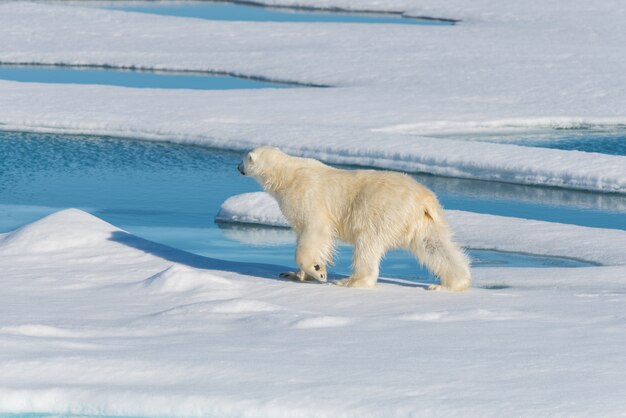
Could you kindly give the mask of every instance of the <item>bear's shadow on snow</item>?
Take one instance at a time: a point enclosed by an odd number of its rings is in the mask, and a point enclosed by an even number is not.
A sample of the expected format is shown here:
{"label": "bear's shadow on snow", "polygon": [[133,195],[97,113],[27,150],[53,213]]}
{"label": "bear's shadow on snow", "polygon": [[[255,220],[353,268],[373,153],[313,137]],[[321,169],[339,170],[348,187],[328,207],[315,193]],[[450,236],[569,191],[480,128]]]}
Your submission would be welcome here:
{"label": "bear's shadow on snow", "polygon": [[219,270],[271,279],[282,280],[277,276],[282,272],[289,270],[289,268],[277,265],[257,263],[249,263],[229,261],[211,258],[194,254],[161,244],[144,239],[122,231],[116,231],[111,234],[109,240],[141,251],[172,262],[199,269]]}
{"label": "bear's shadow on snow", "polygon": [[[271,264],[239,262],[223,260],[197,255],[138,237],[123,231],[116,231],[111,233],[109,240],[160,258],[169,261],[198,269],[219,270],[280,281],[290,282],[293,280],[279,277],[280,273],[293,270],[293,268]],[[404,281],[380,278],[378,282],[401,286],[417,288],[426,288],[429,284],[419,283],[411,283]],[[337,280],[347,277],[342,275],[332,274],[330,276],[331,281]],[[314,281],[307,281],[302,284],[321,284]]]}

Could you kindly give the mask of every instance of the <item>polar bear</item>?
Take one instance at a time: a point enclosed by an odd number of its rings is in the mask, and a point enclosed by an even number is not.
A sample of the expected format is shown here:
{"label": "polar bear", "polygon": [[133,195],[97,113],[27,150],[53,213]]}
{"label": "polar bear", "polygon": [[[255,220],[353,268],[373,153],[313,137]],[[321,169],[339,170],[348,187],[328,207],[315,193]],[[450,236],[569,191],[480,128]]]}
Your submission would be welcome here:
{"label": "polar bear", "polygon": [[238,167],[240,173],[256,179],[265,190],[275,197],[283,213],[297,234],[296,262],[300,270],[296,273],[285,273],[301,280],[312,278],[322,281],[327,279],[326,266],[332,263],[337,239],[354,245],[353,274],[337,283],[344,286],[372,288],[378,280],[380,260],[387,251],[394,248],[402,248],[410,251],[440,279],[441,284],[430,288],[462,291],[468,288],[471,281],[468,256],[453,242],[451,231],[445,219],[444,213],[434,193],[405,174],[395,172],[368,170],[344,170],[331,167],[313,159],[290,156],[275,148],[261,147],[246,153]]}

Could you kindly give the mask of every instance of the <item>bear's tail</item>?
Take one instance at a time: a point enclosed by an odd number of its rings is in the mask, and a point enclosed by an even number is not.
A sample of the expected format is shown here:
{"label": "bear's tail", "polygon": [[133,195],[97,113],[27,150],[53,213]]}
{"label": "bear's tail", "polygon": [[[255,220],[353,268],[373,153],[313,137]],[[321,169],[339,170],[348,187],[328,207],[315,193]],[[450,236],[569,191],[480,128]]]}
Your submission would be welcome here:
{"label": "bear's tail", "polygon": [[441,286],[449,290],[462,291],[468,289],[471,282],[470,261],[466,253],[455,244],[452,233],[445,218],[443,210],[434,196],[427,200],[419,227],[411,243],[411,248],[419,260],[441,280]]}

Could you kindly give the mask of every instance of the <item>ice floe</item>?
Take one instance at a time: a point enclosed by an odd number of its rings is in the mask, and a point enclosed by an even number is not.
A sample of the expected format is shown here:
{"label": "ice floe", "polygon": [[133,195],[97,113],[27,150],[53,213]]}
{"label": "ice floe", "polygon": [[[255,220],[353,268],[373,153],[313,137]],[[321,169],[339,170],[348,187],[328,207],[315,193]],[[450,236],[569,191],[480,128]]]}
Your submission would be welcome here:
{"label": "ice floe", "polygon": [[[615,0],[592,6],[581,0],[569,3],[567,8],[535,1],[522,7],[511,2],[482,1],[469,3],[460,0],[444,4],[429,1],[417,6],[408,1],[360,2],[360,7],[404,11],[410,14],[452,16],[463,22],[449,27],[329,24],[325,23],[217,22],[38,3],[8,3],[0,6],[0,62],[205,71],[332,86],[327,88],[267,89],[263,91],[149,91],[101,86],[58,86],[28,83],[0,82],[0,129],[85,133],[190,143],[240,150],[260,145],[277,145],[299,155],[315,156],[327,162],[364,165],[450,176],[623,193],[626,189],[626,157],[460,141],[457,134],[542,127],[551,129],[626,125],[626,84],[623,9]],[[311,1],[303,4],[327,7],[332,3]],[[455,132],[457,140],[445,138],[447,132]]]}
{"label": "ice floe", "polygon": [[[557,415],[586,414],[615,415],[626,406],[620,384],[626,374],[621,354],[624,344],[625,262],[616,252],[593,256],[614,266],[567,269],[540,269],[474,268],[475,288],[464,294],[425,292],[418,284],[387,279],[374,290],[346,289],[338,286],[301,284],[277,279],[282,266],[264,266],[255,278],[254,266],[234,265],[196,257],[128,236],[123,241],[115,237],[123,231],[81,211],[66,209],[0,238],[0,317],[0,411],[16,413],[88,414],[144,416],[381,416],[533,414],[538,411]],[[460,237],[472,242],[471,230],[494,219],[451,214],[453,220],[473,223],[469,232],[457,227]],[[577,235],[567,236],[562,245],[588,235],[589,244],[595,239],[591,228],[576,228]],[[513,221],[502,220],[500,235],[512,234]],[[597,247],[608,252],[608,244],[596,240]],[[81,237],[72,240],[77,246],[67,247],[67,237]],[[202,268],[215,263],[217,270]],[[487,228],[484,237],[495,234]]]}

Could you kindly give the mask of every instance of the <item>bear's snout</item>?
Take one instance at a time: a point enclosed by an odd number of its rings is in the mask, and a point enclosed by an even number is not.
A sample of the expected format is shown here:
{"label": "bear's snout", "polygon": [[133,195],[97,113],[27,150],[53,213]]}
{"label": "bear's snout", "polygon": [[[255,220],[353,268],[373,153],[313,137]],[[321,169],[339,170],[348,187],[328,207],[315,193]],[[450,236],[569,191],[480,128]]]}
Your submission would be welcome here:
{"label": "bear's snout", "polygon": [[238,171],[243,175],[246,175],[244,167],[243,162],[240,162],[238,166],[237,167]]}

